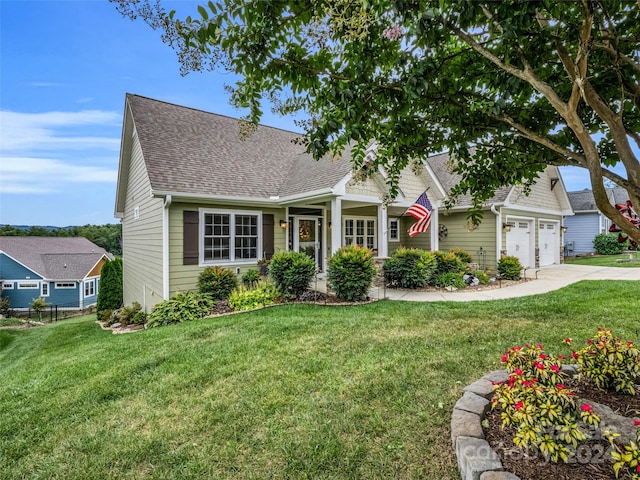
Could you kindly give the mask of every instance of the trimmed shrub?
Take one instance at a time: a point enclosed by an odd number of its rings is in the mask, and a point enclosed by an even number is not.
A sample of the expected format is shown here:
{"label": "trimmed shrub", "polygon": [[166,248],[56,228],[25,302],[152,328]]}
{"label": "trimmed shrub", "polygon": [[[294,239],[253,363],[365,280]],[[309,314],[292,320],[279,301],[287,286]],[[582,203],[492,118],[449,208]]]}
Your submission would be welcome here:
{"label": "trimmed shrub", "polygon": [[454,255],[458,258],[465,264],[471,263],[472,261],[472,255],[464,249],[457,248],[455,249],[451,249],[449,253],[453,254]]}
{"label": "trimmed shrub", "polygon": [[467,272],[477,277],[481,285],[487,285],[491,283],[491,279],[489,275],[485,272],[481,270],[472,270],[474,271]]}
{"label": "trimmed shrub", "polygon": [[203,294],[207,294],[214,300],[226,300],[237,285],[237,279],[235,275],[231,270],[215,266],[208,266],[199,274],[198,282],[199,292]]}
{"label": "trimmed shrub", "polygon": [[497,267],[497,271],[500,276],[504,279],[511,280],[519,280],[521,277],[521,272],[523,268],[518,258],[514,256],[502,256],[498,262]]}
{"label": "trimmed shrub", "polygon": [[438,274],[433,277],[433,285],[440,288],[453,287],[457,289],[461,289],[467,286],[463,278],[463,274],[458,272],[444,272]]}
{"label": "trimmed shrub", "polygon": [[282,251],[274,254],[271,260],[269,268],[271,276],[276,286],[285,297],[290,298],[297,298],[308,289],[314,275],[316,267],[313,259],[304,253],[293,251]]}
{"label": "trimmed shrub", "polygon": [[122,259],[117,257],[113,260],[107,260],[103,266],[101,271],[100,284],[98,292],[96,310],[98,319],[104,321],[101,316],[100,312],[105,311],[111,311],[119,309],[123,304],[123,288]]}
{"label": "trimmed shrub", "polygon": [[253,288],[249,288],[244,286],[240,286],[233,291],[229,297],[228,302],[233,310],[238,311],[249,310],[274,304],[280,302],[281,295],[276,286],[271,283],[260,282]]}
{"label": "trimmed shrub", "polygon": [[395,251],[388,260],[385,261],[383,268],[386,280],[390,286],[395,287],[414,289],[426,286],[429,282],[432,275],[435,270],[436,264],[433,254],[417,248],[406,248],[402,247]]}
{"label": "trimmed shrub", "polygon": [[376,271],[373,259],[373,255],[370,249],[353,245],[339,248],[329,260],[327,275],[332,287],[338,298],[348,301],[359,301],[366,297],[369,290],[372,284]]}
{"label": "trimmed shrub", "polygon": [[188,291],[183,293],[179,292],[168,300],[161,302],[155,306],[147,318],[147,327],[155,327],[168,325],[185,321],[197,320],[209,315],[214,306],[214,302],[208,294],[199,293]]}
{"label": "trimmed shrub", "polygon": [[442,274],[449,273],[463,274],[466,266],[454,253],[446,253],[439,251],[433,253],[435,261],[435,269],[431,277],[430,284],[436,286],[435,279]]}
{"label": "trimmed shrub", "polygon": [[258,284],[259,279],[260,281],[260,274],[258,270],[250,269],[242,275],[242,283],[248,288],[255,288]]}
{"label": "trimmed shrub", "polygon": [[618,234],[610,233],[603,233],[596,235],[593,241],[593,245],[596,252],[601,255],[618,255],[628,247],[628,241],[622,242],[618,242]]}

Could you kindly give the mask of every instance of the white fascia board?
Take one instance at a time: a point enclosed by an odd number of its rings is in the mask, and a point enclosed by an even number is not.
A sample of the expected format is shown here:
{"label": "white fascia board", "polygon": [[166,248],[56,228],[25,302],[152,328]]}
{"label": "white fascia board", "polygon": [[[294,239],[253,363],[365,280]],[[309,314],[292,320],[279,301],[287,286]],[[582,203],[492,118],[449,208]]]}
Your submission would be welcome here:
{"label": "white fascia board", "polygon": [[329,198],[335,195],[332,188],[325,188],[323,189],[317,190],[289,196],[280,198],[278,201],[278,205],[283,205],[300,202],[301,201],[315,201],[322,198]]}
{"label": "white fascia board", "polygon": [[519,205],[512,205],[505,202],[504,207],[509,209],[516,210],[529,213],[543,214],[552,215],[563,215],[561,216],[573,215],[573,209],[552,210],[540,208],[532,207],[527,207]]}
{"label": "white fascia board", "polygon": [[165,198],[171,195],[173,203],[184,201],[193,203],[194,201],[219,202],[231,205],[254,205],[278,207],[282,201],[278,200],[267,199],[252,197],[245,197],[218,195],[195,194],[191,193],[167,191],[153,191],[151,196],[158,198]]}
{"label": "white fascia board", "polygon": [[446,198],[447,194],[444,188],[438,179],[433,170],[426,161],[423,161],[424,168],[428,172],[429,176],[438,189],[439,192],[441,196],[441,198]]}
{"label": "white fascia board", "polygon": [[346,175],[332,188],[332,192],[336,195],[340,196],[346,194],[346,186],[348,183],[352,178],[352,172],[351,172]]}

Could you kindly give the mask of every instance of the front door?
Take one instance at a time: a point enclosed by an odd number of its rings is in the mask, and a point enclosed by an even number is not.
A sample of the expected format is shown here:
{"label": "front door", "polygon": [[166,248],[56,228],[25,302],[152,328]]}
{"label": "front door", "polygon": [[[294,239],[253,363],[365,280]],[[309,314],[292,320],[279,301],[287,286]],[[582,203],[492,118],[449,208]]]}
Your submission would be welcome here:
{"label": "front door", "polygon": [[309,217],[295,217],[294,222],[294,250],[305,253],[315,260],[317,268],[321,264],[320,260],[320,243],[318,223],[318,219]]}

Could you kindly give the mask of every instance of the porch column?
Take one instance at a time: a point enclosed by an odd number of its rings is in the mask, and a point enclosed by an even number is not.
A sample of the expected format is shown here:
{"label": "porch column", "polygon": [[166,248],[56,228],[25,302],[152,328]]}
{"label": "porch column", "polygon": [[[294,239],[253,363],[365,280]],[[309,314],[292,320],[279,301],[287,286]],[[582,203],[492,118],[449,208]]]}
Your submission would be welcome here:
{"label": "porch column", "polygon": [[388,257],[388,221],[387,210],[386,205],[382,204],[378,206],[378,230],[377,234],[378,238],[378,256],[384,258]]}
{"label": "porch column", "polygon": [[342,226],[341,203],[341,198],[333,198],[331,201],[331,220],[332,224],[331,233],[331,250],[332,254],[336,252],[341,246],[342,234]]}
{"label": "porch column", "polygon": [[433,207],[431,215],[430,232],[430,238],[431,250],[435,251],[439,250],[439,211],[440,201],[437,201]]}

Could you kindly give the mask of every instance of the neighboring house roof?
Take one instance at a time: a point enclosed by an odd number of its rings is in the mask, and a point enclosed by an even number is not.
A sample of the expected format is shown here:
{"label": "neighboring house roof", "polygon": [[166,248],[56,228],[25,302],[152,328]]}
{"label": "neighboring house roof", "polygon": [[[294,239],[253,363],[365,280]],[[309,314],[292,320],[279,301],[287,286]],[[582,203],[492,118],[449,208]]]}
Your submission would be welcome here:
{"label": "neighboring house roof", "polygon": [[81,237],[35,237],[5,236],[0,238],[0,250],[29,269],[46,279],[55,280],[82,280],[104,256],[111,257],[105,250],[86,239]]}
{"label": "neighboring house roof", "polygon": [[[580,191],[567,192],[572,207],[575,212],[595,212],[599,210],[596,204],[592,189],[585,189]],[[613,188],[607,188],[607,194],[609,199],[612,204],[622,203],[623,205],[628,199],[628,193],[624,188],[618,187]]]}
{"label": "neighboring house roof", "polygon": [[240,127],[237,119],[176,105],[128,93],[126,99],[140,143],[153,192],[215,196],[220,195],[243,198],[268,199],[284,197],[331,188],[351,171],[350,158],[344,158],[334,162],[329,157],[316,161],[306,152],[304,145],[294,142],[301,134],[261,125],[244,140],[240,139]]}

